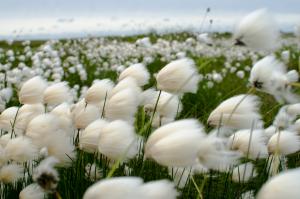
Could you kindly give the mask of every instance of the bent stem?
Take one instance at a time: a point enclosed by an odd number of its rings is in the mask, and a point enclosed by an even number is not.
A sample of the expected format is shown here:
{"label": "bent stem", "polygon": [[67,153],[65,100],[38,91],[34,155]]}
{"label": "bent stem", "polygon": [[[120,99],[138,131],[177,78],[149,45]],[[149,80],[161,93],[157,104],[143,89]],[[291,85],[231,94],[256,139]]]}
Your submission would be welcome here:
{"label": "bent stem", "polygon": [[236,105],[233,109],[229,116],[228,120],[226,121],[228,122],[230,121],[234,113],[240,105],[246,98],[247,97],[251,94],[254,94],[256,90],[255,87],[251,87],[245,95]]}
{"label": "bent stem", "polygon": [[150,123],[147,128],[146,135],[146,137],[148,137],[150,133],[151,126],[156,112],[158,104],[161,94],[162,90],[159,90],[159,93],[156,101],[152,115],[150,119]]}
{"label": "bent stem", "polygon": [[298,82],[291,82],[287,84],[294,87],[296,87],[300,88],[300,83]]}
{"label": "bent stem", "polygon": [[195,180],[193,175],[191,175],[191,179],[198,193],[197,199],[198,198],[202,199],[204,198],[202,193],[205,185],[207,181],[208,177],[207,175],[204,175],[203,182],[202,182],[200,187],[198,186]]}
{"label": "bent stem", "polygon": [[15,128],[17,117],[20,109],[20,105],[17,110],[16,115],[15,115],[13,123],[11,124],[12,128],[12,132],[11,137],[12,139],[13,134],[16,138]]}
{"label": "bent stem", "polygon": [[101,117],[102,119],[104,117],[105,109],[105,107],[107,99],[107,90],[106,92],[104,102],[102,110]]}

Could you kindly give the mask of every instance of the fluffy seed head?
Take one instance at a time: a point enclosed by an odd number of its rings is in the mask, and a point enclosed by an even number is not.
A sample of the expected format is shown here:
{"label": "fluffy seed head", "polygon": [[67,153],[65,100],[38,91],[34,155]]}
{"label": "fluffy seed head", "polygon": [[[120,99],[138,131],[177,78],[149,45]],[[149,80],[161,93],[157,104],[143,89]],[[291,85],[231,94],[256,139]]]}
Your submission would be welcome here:
{"label": "fluffy seed head", "polygon": [[253,95],[238,95],[228,99],[224,101],[216,108],[211,112],[207,121],[209,125],[216,126],[222,126],[229,127],[235,129],[243,129],[250,128],[262,125],[261,116],[259,113],[259,106],[260,102],[258,97]]}
{"label": "fluffy seed head", "polygon": [[108,99],[109,93],[113,88],[114,84],[110,79],[101,79],[103,80],[94,81],[94,82],[91,87],[87,90],[85,97],[85,99],[86,103],[91,104],[97,104],[106,99],[104,98],[107,97]]}
{"label": "fluffy seed head", "polygon": [[12,164],[14,163],[3,166],[0,170],[0,182],[7,183],[12,183],[17,182],[21,177],[22,179],[23,175],[24,170],[22,166],[17,164]]}
{"label": "fluffy seed head", "polygon": [[257,50],[271,50],[275,48],[279,35],[279,31],[273,18],[265,9],[261,9],[253,12],[244,17],[240,22],[236,28],[234,34],[234,38],[236,42],[236,45],[244,45],[250,48]]}
{"label": "fluffy seed head", "polygon": [[35,168],[33,176],[33,180],[41,187],[47,192],[51,192],[55,191],[59,180],[58,173],[55,169],[54,166],[59,162],[56,158],[52,157],[48,157],[40,162],[38,166]]}
{"label": "fluffy seed head", "polygon": [[44,192],[38,184],[32,183],[34,184],[31,184],[27,186],[23,189],[22,190],[19,195],[19,199],[44,199],[45,194]]}
{"label": "fluffy seed head", "polygon": [[145,148],[145,157],[154,159],[157,162],[162,165],[169,166],[181,167],[190,166],[194,165],[197,158],[197,154],[199,150],[199,143],[204,136],[202,125],[196,120],[190,119],[178,121],[163,126],[154,131],[147,140]]}
{"label": "fluffy seed head", "polygon": [[44,91],[47,87],[47,82],[39,76],[36,76],[26,81],[22,86],[19,93],[19,99],[20,103],[25,104],[29,104],[42,103],[43,99],[43,95]]}
{"label": "fluffy seed head", "polygon": [[300,138],[295,132],[285,131],[279,131],[270,138],[268,142],[268,149],[269,153],[276,153],[276,152],[283,155],[286,155],[294,153],[300,150]]}
{"label": "fluffy seed head", "polygon": [[130,77],[134,78],[139,86],[143,86],[148,83],[149,79],[150,79],[150,75],[148,71],[147,70],[146,66],[140,63],[138,63],[130,66],[123,71],[122,72],[119,76],[119,80],[126,79],[124,78]]}
{"label": "fluffy seed head", "polygon": [[55,105],[60,104],[64,102],[67,102],[72,101],[72,97],[70,93],[69,88],[66,82],[60,82],[52,85],[45,89],[43,97],[43,100],[44,104],[51,105]]}
{"label": "fluffy seed head", "polygon": [[33,145],[32,141],[28,138],[23,136],[19,136],[21,137],[14,138],[9,141],[5,147],[5,153],[7,157],[11,160],[21,163],[32,160],[37,157],[38,152],[37,147]]}
{"label": "fluffy seed head", "polygon": [[104,120],[100,119],[98,119],[88,125],[84,130],[80,132],[79,137],[79,147],[84,151],[91,153],[97,152],[98,150],[98,144],[99,136],[102,130],[107,123],[108,125],[108,122]]}
{"label": "fluffy seed head", "polygon": [[187,92],[196,93],[196,92],[198,88],[198,83],[200,79],[197,69],[193,60],[189,59],[179,59],[168,64],[159,71],[156,77],[158,90],[159,89],[167,92],[174,93],[185,93]]}
{"label": "fluffy seed head", "polygon": [[11,107],[6,109],[1,113],[0,118],[0,128],[6,131],[11,131],[12,127],[12,125],[16,117],[18,109],[18,107]]}
{"label": "fluffy seed head", "polygon": [[245,130],[240,130],[235,133],[231,135],[228,141],[229,147],[233,150],[237,150],[244,154],[244,156],[250,158],[250,159],[263,158],[267,157],[268,154],[267,149],[266,142],[266,138],[264,135],[263,130],[259,130],[259,129],[255,130],[247,129],[243,129]]}
{"label": "fluffy seed head", "polygon": [[251,162],[247,162],[249,163],[242,164],[234,168],[232,174],[232,180],[235,182],[239,182],[237,183],[244,182],[242,183],[247,182],[252,178],[256,176],[257,174],[255,170],[254,166]]}
{"label": "fluffy seed head", "polygon": [[300,192],[299,188],[300,184],[299,180],[300,176],[300,170],[298,167],[297,169],[293,169],[282,172],[278,175],[275,176],[267,181],[262,187],[258,193],[256,198],[259,199],[271,199],[269,198],[276,199],[283,199],[281,198],[295,199],[299,198]]}
{"label": "fluffy seed head", "polygon": [[120,120],[116,120],[112,122],[111,122],[103,127],[101,132],[100,133],[98,138],[99,140],[98,144],[98,148],[99,152],[105,155],[109,158],[114,160],[118,160],[120,158],[126,159],[130,159],[137,155],[138,151],[139,144],[137,135],[135,134],[133,126],[129,125],[127,122]]}

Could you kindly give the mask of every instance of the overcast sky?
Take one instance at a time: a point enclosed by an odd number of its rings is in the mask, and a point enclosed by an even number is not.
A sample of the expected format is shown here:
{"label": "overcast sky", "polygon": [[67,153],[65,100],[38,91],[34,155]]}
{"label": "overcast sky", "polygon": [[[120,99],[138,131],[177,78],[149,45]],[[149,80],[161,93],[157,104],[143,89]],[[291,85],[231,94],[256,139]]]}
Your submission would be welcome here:
{"label": "overcast sky", "polygon": [[[227,30],[231,30],[232,26],[243,16],[252,11],[261,8],[267,8],[276,18],[280,23],[280,29],[291,31],[295,23],[300,22],[300,0],[0,0],[0,37],[4,35],[11,35],[11,32],[18,32],[18,34],[29,34],[45,32],[46,33],[55,32],[79,32],[100,31],[108,33],[112,28],[114,31],[123,30],[129,31],[130,28],[135,30],[144,28],[143,24],[149,29],[167,24],[168,27],[183,25],[183,29],[187,28],[200,26],[199,25],[207,7],[211,8],[210,18],[214,20],[213,30],[217,31],[221,29]],[[62,21],[64,20],[71,22],[62,26]],[[157,19],[164,21],[159,23]],[[142,20],[147,18],[147,22]]]}
{"label": "overcast sky", "polygon": [[124,16],[137,13],[155,15],[153,14],[167,15],[176,13],[181,14],[195,14],[193,15],[201,14],[205,8],[210,7],[213,12],[248,12],[260,8],[268,8],[270,11],[278,13],[295,13],[300,14],[300,0],[0,0],[0,16],[3,17],[15,18],[22,17],[66,17],[89,16]]}

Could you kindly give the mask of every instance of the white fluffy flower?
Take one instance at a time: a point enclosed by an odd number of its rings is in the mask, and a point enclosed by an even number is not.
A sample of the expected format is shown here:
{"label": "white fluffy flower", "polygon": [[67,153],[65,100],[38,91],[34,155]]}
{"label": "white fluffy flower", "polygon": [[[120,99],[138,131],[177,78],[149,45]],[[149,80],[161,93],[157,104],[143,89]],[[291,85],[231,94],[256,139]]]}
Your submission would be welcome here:
{"label": "white fluffy flower", "polygon": [[118,82],[118,84],[113,88],[109,94],[109,98],[110,98],[114,95],[124,90],[129,89],[133,92],[136,97],[137,101],[140,102],[140,96],[141,92],[142,92],[140,87],[138,85],[135,79],[131,77],[127,77]]}
{"label": "white fluffy flower", "polygon": [[14,163],[3,166],[0,170],[0,182],[7,183],[14,183],[18,181],[19,179],[23,177],[23,174],[24,170],[22,166],[17,164],[12,164]]}
{"label": "white fluffy flower", "polygon": [[110,79],[104,79],[95,81],[94,82],[90,88],[87,91],[85,95],[85,99],[86,103],[91,104],[97,104],[104,100],[105,100],[106,96],[108,99],[109,93],[113,88],[114,84]]}
{"label": "white fluffy flower", "polygon": [[60,83],[56,83],[46,88],[43,95],[43,100],[44,104],[51,105],[55,105],[60,104],[64,102],[67,102],[72,101],[72,97],[68,86],[66,82],[58,82]]}
{"label": "white fluffy flower", "polygon": [[262,187],[257,195],[256,199],[280,199],[284,198],[293,199],[298,199],[300,194],[300,188],[299,190],[300,184],[300,180],[299,182],[300,174],[300,170],[299,168],[297,169],[288,170],[284,172],[283,172],[276,176],[275,176],[267,181]]}
{"label": "white fluffy flower", "polygon": [[133,90],[129,88],[120,91],[115,94],[108,100],[106,105],[105,108],[105,118],[109,119],[110,120],[114,120],[119,119],[124,120],[132,124],[134,120],[134,116],[137,110],[138,104],[139,104],[138,97],[135,92],[131,91]]}
{"label": "white fluffy flower", "polygon": [[59,180],[58,172],[55,170],[54,166],[59,162],[56,158],[52,157],[48,157],[40,162],[38,166],[34,169],[33,180],[37,183],[38,183],[40,187],[41,187],[46,191],[51,191],[49,192],[55,191]]}
{"label": "white fluffy flower", "polygon": [[270,138],[268,142],[268,149],[269,153],[276,153],[276,152],[283,155],[287,155],[298,151],[300,150],[300,138],[295,132],[283,131],[279,131]]}
{"label": "white fluffy flower", "polygon": [[181,112],[182,108],[182,105],[180,101],[178,96],[162,91],[161,92],[160,96],[159,96],[159,92],[152,89],[148,89],[142,93],[142,105],[144,105],[144,109],[147,114],[151,116],[152,116],[157,100],[158,100],[154,117],[152,125],[156,127],[166,124],[173,121],[177,115],[177,114]]}
{"label": "white fluffy flower", "polygon": [[187,92],[196,93],[196,92],[198,88],[198,83],[200,79],[197,69],[193,60],[189,59],[178,59],[180,60],[173,61],[168,64],[159,71],[156,77],[158,90],[159,89],[167,92],[174,93],[183,93]]}
{"label": "white fluffy flower", "polygon": [[32,141],[28,138],[23,136],[19,136],[21,137],[14,138],[9,141],[5,147],[5,153],[8,159],[18,162],[22,163],[27,161],[32,160],[37,157],[38,152],[37,147],[33,145]]}
{"label": "white fluffy flower", "polygon": [[34,184],[31,184],[27,186],[23,189],[21,191],[19,195],[19,199],[44,199],[45,195],[44,191],[41,188],[38,184],[32,183]]}
{"label": "white fluffy flower", "polygon": [[103,127],[109,123],[106,121],[101,119],[97,119],[88,125],[84,130],[80,132],[79,137],[79,147],[84,151],[91,153],[97,152],[98,150],[99,135],[102,131]]}
{"label": "white fluffy flower", "polygon": [[247,162],[249,163],[242,164],[234,168],[232,174],[232,180],[235,182],[239,182],[237,183],[244,182],[248,182],[249,180],[257,175],[256,171],[253,164],[251,162]]}
{"label": "white fluffy flower", "polygon": [[210,135],[200,141],[199,144],[200,147],[198,153],[198,159],[201,165],[205,166],[207,168],[222,171],[227,171],[234,165],[238,163],[238,158],[240,158],[240,153],[234,151],[230,151],[227,146],[226,140],[211,134]]}
{"label": "white fluffy flower", "polygon": [[250,158],[250,159],[263,158],[267,157],[268,154],[267,149],[266,142],[266,138],[264,135],[263,130],[255,129],[257,130],[245,129],[244,130],[240,130],[235,133],[231,135],[228,141],[229,147],[234,150],[237,150],[244,154],[244,156]]}
{"label": "white fluffy flower", "polygon": [[192,119],[186,119],[167,124],[161,127],[154,131],[149,137],[146,143],[145,150],[145,157],[153,159],[157,162],[162,165],[169,166],[177,166],[181,167],[190,166],[194,165],[197,159],[199,148],[199,143],[204,136],[203,129],[202,125],[196,120]]}
{"label": "white fluffy flower", "polygon": [[234,34],[234,38],[236,41],[236,45],[244,45],[251,48],[258,50],[264,50],[273,49],[277,46],[274,44],[278,43],[279,31],[276,25],[276,23],[272,17],[265,9],[260,9],[262,10],[257,10],[249,14],[242,19],[236,28]]}
{"label": "white fluffy flower", "polygon": [[143,86],[147,84],[150,78],[150,74],[149,73],[147,70],[146,66],[140,63],[138,63],[130,66],[123,71],[122,72],[119,76],[119,80],[126,79],[124,78],[130,77],[134,78],[139,86]]}
{"label": "white fluffy flower", "polygon": [[84,107],[74,115],[74,119],[75,125],[77,129],[82,129],[86,128],[89,124],[99,118],[100,118],[100,110],[95,106],[91,104],[87,104],[86,107]]}
{"label": "white fluffy flower", "polygon": [[137,155],[137,154],[139,150],[139,141],[138,137],[135,133],[133,126],[130,125],[126,122],[121,120],[117,120],[112,122],[111,122],[103,127],[98,137],[98,148],[99,152],[105,155],[109,158],[114,160],[118,160],[119,158],[128,159],[132,158]]}
{"label": "white fluffy flower", "polygon": [[44,106],[41,104],[25,104],[21,106],[18,112],[18,114],[16,119],[16,123],[15,125],[17,130],[21,132],[19,133],[24,133],[26,129],[29,122],[35,117],[39,115],[44,113]]}
{"label": "white fluffy flower", "polygon": [[297,82],[299,77],[298,72],[294,70],[287,72],[286,70],[286,66],[275,58],[272,54],[271,56],[267,56],[255,63],[251,70],[249,80],[252,85],[257,89],[270,94],[274,96],[277,101],[281,103],[287,102],[291,103],[295,103],[299,101],[299,97],[291,92],[291,87],[289,83]]}
{"label": "white fluffy flower", "polygon": [[259,106],[260,102],[258,97],[253,95],[238,95],[228,99],[224,101],[216,108],[211,112],[207,121],[209,125],[216,126],[223,126],[232,128],[237,129],[242,129],[247,128],[258,127],[262,126],[261,116],[259,113]]}
{"label": "white fluffy flower", "polygon": [[178,195],[178,194],[173,184],[167,180],[161,180],[144,183],[142,179],[138,177],[115,177],[117,178],[106,179],[98,182],[93,185],[87,189],[82,199],[108,198],[121,199],[137,199],[141,198],[150,199],[175,199]]}
{"label": "white fluffy flower", "polygon": [[12,129],[12,125],[14,122],[14,121],[16,118],[18,110],[18,107],[11,107],[6,109],[1,113],[0,118],[0,128],[6,131],[11,131]]}
{"label": "white fluffy flower", "polygon": [[19,99],[20,103],[25,104],[29,104],[42,103],[43,101],[43,95],[44,91],[47,87],[47,82],[39,76],[36,76],[26,81],[22,86],[19,93]]}
{"label": "white fluffy flower", "polygon": [[70,163],[72,160],[69,158],[74,158],[75,154],[74,153],[74,147],[71,142],[71,138],[66,135],[69,134],[65,132],[61,127],[60,119],[54,115],[50,114],[44,114],[36,117],[29,123],[27,128],[26,135],[32,139],[33,143],[40,148],[46,147],[48,151],[48,154],[53,156],[59,159],[60,163],[63,165]]}

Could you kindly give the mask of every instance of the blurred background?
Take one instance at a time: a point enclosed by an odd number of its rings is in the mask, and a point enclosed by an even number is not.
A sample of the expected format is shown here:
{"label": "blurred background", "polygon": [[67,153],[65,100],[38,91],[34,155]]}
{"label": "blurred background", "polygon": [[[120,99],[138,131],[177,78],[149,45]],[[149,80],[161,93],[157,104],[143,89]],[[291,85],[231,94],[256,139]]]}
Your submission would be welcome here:
{"label": "blurred background", "polygon": [[235,25],[241,17],[256,9],[263,8],[267,8],[275,17],[281,30],[285,32],[291,32],[296,24],[300,24],[300,0],[294,0],[220,0],[128,0],[27,0],[0,0],[0,39],[39,39],[66,38],[90,36],[117,35],[129,35],[153,32],[159,33],[185,31],[197,31],[208,32],[217,31],[221,32],[228,31],[232,31]]}

